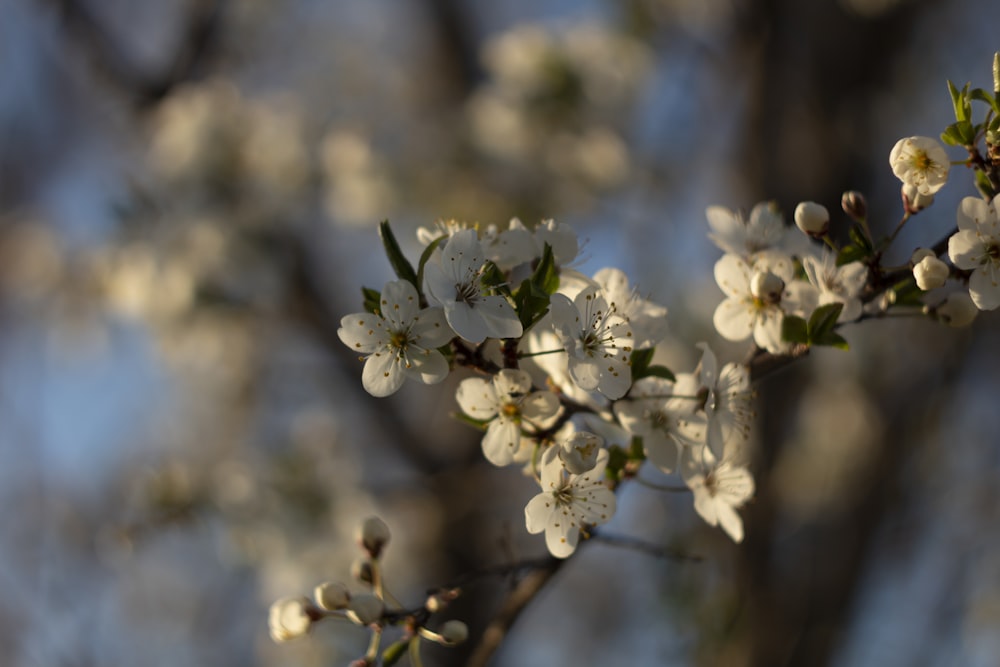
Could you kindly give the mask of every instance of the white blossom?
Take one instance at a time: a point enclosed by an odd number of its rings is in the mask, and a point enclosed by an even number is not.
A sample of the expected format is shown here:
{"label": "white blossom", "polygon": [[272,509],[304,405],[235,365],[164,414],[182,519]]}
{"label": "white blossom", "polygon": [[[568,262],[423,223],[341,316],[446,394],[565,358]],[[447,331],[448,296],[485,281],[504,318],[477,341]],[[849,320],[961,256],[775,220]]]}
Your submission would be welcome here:
{"label": "white blossom", "polygon": [[868,269],[863,263],[855,261],[837,267],[836,258],[832,253],[826,252],[821,257],[807,256],[802,259],[803,267],[809,280],[819,291],[818,305],[826,305],[832,303],[842,303],[843,307],[837,322],[846,322],[855,320],[861,315],[862,309],[860,294],[867,281]]}
{"label": "white blossom", "polygon": [[990,202],[973,197],[965,197],[960,204],[957,216],[958,232],[949,239],[948,253],[954,265],[959,269],[972,271],[969,280],[969,293],[976,306],[981,310],[992,310],[1000,306],[1000,218],[997,213],[1000,206],[1000,194]]}
{"label": "white blossom", "polygon": [[342,342],[363,355],[365,362],[362,377],[364,389],[378,398],[390,395],[399,389],[407,377],[417,379],[426,384],[433,384],[445,379],[449,370],[448,363],[437,349],[453,338],[441,308],[419,309],[417,293],[412,284],[403,280],[386,283],[381,294],[380,315],[369,313],[354,313],[342,318],[337,334]]}
{"label": "white blossom", "polygon": [[600,450],[595,466],[585,473],[577,475],[568,472],[559,456],[559,447],[553,446],[545,450],[540,465],[540,483],[542,491],[530,500],[525,509],[526,528],[530,534],[545,533],[546,545],[552,555],[559,558],[566,558],[574,552],[582,530],[589,526],[602,524],[610,520],[616,510],[616,499],[614,494],[602,481],[609,457],[606,449]]}
{"label": "white blossom", "polygon": [[727,297],[716,309],[713,320],[716,330],[727,340],[740,341],[752,337],[757,345],[775,354],[785,353],[791,347],[781,337],[782,323],[786,313],[804,316],[813,310],[818,300],[816,288],[802,281],[794,280],[790,264],[759,259],[753,268],[744,260],[736,255],[726,254],[715,264],[715,276],[718,284]]}
{"label": "white blossom", "polygon": [[618,314],[628,320],[632,328],[635,349],[645,349],[653,347],[667,336],[667,308],[642,298],[629,285],[628,278],[624,272],[615,268],[603,268],[594,275],[594,281],[601,287],[608,302],[615,305]]}
{"label": "white blossom", "polygon": [[677,468],[680,451],[685,447],[697,446],[705,441],[706,423],[704,414],[697,413],[699,402],[696,397],[698,390],[698,382],[692,374],[679,374],[676,384],[666,379],[655,377],[646,377],[635,382],[627,400],[617,401],[612,409],[624,429],[635,436],[641,437],[645,453],[649,461],[665,472],[671,472]]}
{"label": "white blossom", "polygon": [[518,453],[524,443],[530,442],[529,435],[550,425],[560,408],[558,397],[550,391],[531,391],[532,384],[530,376],[524,371],[504,368],[489,381],[479,378],[469,378],[462,381],[457,390],[456,399],[463,412],[470,417],[477,420],[489,421],[486,434],[482,442],[483,453],[489,462],[497,466],[506,466],[516,461]]}
{"label": "white blossom", "polygon": [[754,492],[754,480],[746,468],[736,466],[727,460],[716,460],[707,447],[690,449],[684,452],[682,468],[682,475],[686,484],[693,492],[695,511],[710,525],[719,526],[736,542],[741,542],[744,535],[743,523],[736,510],[750,499]]}
{"label": "white blossom", "polygon": [[704,411],[707,424],[705,441],[717,459],[722,459],[725,453],[737,450],[749,439],[753,416],[751,401],[752,396],[749,369],[742,364],[728,363],[719,370],[716,356],[706,343],[701,343],[697,346],[704,351],[697,370],[701,388],[698,393],[705,392]]}
{"label": "white blossom", "polygon": [[739,256],[752,263],[754,256],[764,250],[775,250],[798,255],[808,249],[808,239],[797,233],[791,233],[791,228],[786,226],[780,212],[772,202],[762,202],[755,205],[746,220],[742,213],[720,206],[711,206],[706,209],[706,215],[711,231],[708,237],[724,252]]}
{"label": "white blossom", "polygon": [[482,274],[486,260],[475,229],[466,229],[457,232],[450,237],[436,261],[429,261],[425,266],[425,282],[429,295],[435,302],[443,307],[448,324],[457,335],[472,343],[481,343],[487,338],[516,338],[522,336],[523,330],[517,314],[504,296],[487,294],[481,281]]}
{"label": "white blossom", "polygon": [[627,391],[631,383],[630,357],[633,345],[633,335],[629,322],[618,314],[615,305],[608,303],[598,287],[591,286],[581,291],[572,302],[566,295],[556,294],[551,297],[550,312],[552,325],[568,355],[568,370],[573,381],[584,391],[597,391],[611,399],[621,398]]}
{"label": "white blossom", "polygon": [[898,140],[890,153],[889,161],[894,174],[906,185],[914,186],[918,195],[933,195],[945,185],[950,168],[950,162],[943,146],[935,138],[915,136]]}

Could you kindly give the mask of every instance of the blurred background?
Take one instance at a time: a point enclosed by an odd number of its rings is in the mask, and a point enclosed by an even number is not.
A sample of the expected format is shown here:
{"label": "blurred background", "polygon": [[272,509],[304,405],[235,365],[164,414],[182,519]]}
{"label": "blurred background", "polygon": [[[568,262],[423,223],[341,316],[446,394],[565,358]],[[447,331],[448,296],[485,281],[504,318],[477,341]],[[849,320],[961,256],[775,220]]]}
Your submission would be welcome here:
{"label": "blurred background", "polygon": [[[722,298],[711,275],[719,251],[706,240],[705,206],[744,208],[771,198],[789,213],[801,199],[823,202],[843,229],[838,200],[846,188],[867,193],[876,229],[888,233],[900,217],[899,186],[888,167],[888,151],[900,136],[938,134],[952,119],[945,79],[991,89],[996,17],[993,0],[508,0],[491,4],[464,0],[0,0],[0,504],[0,663],[14,667],[173,665],[338,665],[362,655],[368,637],[357,628],[324,622],[305,639],[278,646],[267,637],[267,607],[279,596],[306,594],[321,580],[349,580],[356,523],[378,513],[394,532],[385,563],[390,589],[407,604],[419,605],[424,591],[483,568],[544,555],[544,543],[523,530],[523,507],[533,490],[516,469],[493,469],[481,456],[478,434],[451,419],[459,372],[435,388],[409,384],[391,399],[374,400],[361,389],[360,364],[335,336],[342,315],[360,310],[362,285],[378,289],[393,276],[376,239],[377,221],[389,218],[406,251],[417,257],[416,228],[451,218],[503,225],[514,215],[531,224],[549,216],[573,226],[585,244],[577,269],[620,266],[645,295],[669,308],[672,337],[659,351],[676,371],[690,371],[697,360],[694,342],[708,340],[726,361],[742,359],[744,346],[724,345],[711,329],[711,313]],[[1000,452],[997,434],[998,320],[986,313],[970,329],[951,330],[920,320],[880,320],[846,328],[852,351],[820,350],[760,384],[752,467],[759,483],[742,546],[700,523],[687,496],[626,487],[610,530],[704,558],[701,562],[662,558],[597,542],[586,545],[524,613],[494,659],[493,665],[997,665],[1000,659]],[[428,665],[462,665],[512,581],[480,576],[442,617],[470,623],[470,646],[427,651]],[[896,243],[892,264],[949,233],[959,198],[975,194],[968,172],[958,167],[934,206],[914,219]]]}

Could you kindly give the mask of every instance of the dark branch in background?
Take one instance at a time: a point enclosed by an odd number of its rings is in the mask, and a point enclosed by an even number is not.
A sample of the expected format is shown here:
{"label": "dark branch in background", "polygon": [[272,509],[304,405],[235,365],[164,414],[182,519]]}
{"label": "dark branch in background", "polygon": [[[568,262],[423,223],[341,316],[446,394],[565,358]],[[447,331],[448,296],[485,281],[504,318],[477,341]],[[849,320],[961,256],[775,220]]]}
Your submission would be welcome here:
{"label": "dark branch in background", "polygon": [[132,57],[101,22],[84,0],[48,0],[58,11],[71,41],[86,53],[96,73],[131,99],[138,110],[145,110],[162,100],[177,86],[200,75],[205,61],[212,56],[221,29],[224,0],[192,0],[187,3],[175,50],[167,64],[158,72],[141,71]]}

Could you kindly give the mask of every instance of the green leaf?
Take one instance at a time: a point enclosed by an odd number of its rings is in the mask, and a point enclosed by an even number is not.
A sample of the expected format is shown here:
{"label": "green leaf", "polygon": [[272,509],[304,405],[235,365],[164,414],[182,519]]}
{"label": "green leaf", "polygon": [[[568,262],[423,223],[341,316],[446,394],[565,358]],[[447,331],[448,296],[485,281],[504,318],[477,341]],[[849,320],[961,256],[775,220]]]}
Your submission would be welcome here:
{"label": "green leaf", "polygon": [[508,296],[511,295],[507,277],[493,261],[487,261],[484,266],[480,279],[482,285],[490,289]]}
{"label": "green leaf", "polygon": [[809,344],[808,329],[807,323],[802,317],[787,315],[783,318],[782,327],[782,339],[786,341],[796,343]]}
{"label": "green leaf", "polygon": [[991,200],[995,197],[997,193],[994,189],[987,175],[983,171],[975,170],[975,183],[977,188],[984,197]]}
{"label": "green leaf", "polygon": [[815,345],[834,347],[845,351],[849,350],[848,342],[841,336],[835,332],[830,331],[822,337],[814,341]]}
{"label": "green leaf", "polygon": [[409,640],[401,640],[392,644],[383,651],[382,656],[382,664],[387,667],[396,664],[407,651],[409,644]]}
{"label": "green leaf", "polygon": [[532,283],[539,289],[549,295],[555,293],[559,286],[559,274],[554,261],[554,257],[551,246],[545,242],[542,255],[531,277]]}
{"label": "green leaf", "polygon": [[957,127],[957,123],[953,123],[947,127],[940,137],[943,143],[954,146],[963,146],[963,138]]}
{"label": "green leaf", "polygon": [[969,95],[968,93],[970,85],[967,82],[960,92],[950,80],[947,83],[955,114],[956,120],[960,122],[967,122],[971,114],[971,106],[968,99]]}
{"label": "green leaf", "polygon": [[640,350],[633,350],[630,359],[631,371],[633,379],[637,379],[644,376],[652,361],[655,352],[655,348],[651,348]]}
{"label": "green leaf", "polygon": [[993,94],[980,88],[972,89],[969,94],[970,99],[983,102],[989,105],[994,112],[1000,113],[1000,106],[998,106],[998,100]]}
{"label": "green leaf", "polygon": [[835,302],[821,306],[815,309],[810,317],[807,325],[808,337],[810,342],[816,342],[828,334],[832,332],[843,309],[843,303]]}
{"label": "green leaf", "polygon": [[873,248],[871,240],[869,239],[865,230],[859,223],[854,223],[849,230],[849,235],[852,242],[856,246],[867,256],[873,252]]}
{"label": "green leaf", "polygon": [[367,312],[376,314],[380,314],[380,308],[381,296],[379,291],[370,288],[362,287],[363,308]]}
{"label": "green leaf", "polygon": [[538,264],[530,277],[524,280],[513,295],[516,310],[524,330],[528,329],[544,316],[548,312],[550,297],[558,288],[559,282],[559,276],[555,265],[551,247],[546,243],[543,248],[543,252]]}
{"label": "green leaf", "polygon": [[644,377],[657,377],[669,380],[675,383],[676,378],[670,369],[661,365],[652,365],[647,368]]}
{"label": "green leaf", "polygon": [[403,254],[390,227],[388,220],[383,220],[379,225],[379,234],[388,258],[389,262],[398,278],[409,281],[419,292],[420,287],[417,275],[412,266]]}

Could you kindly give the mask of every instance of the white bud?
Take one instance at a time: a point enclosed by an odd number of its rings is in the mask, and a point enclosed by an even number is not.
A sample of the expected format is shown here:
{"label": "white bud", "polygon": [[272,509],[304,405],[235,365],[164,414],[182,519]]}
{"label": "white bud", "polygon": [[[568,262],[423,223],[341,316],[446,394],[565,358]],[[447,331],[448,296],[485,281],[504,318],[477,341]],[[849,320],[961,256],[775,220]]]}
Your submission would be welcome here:
{"label": "white bud", "polygon": [[357,539],[359,543],[369,554],[373,559],[377,559],[390,538],[390,532],[388,526],[378,517],[373,516],[366,519],[361,525],[358,530]]}
{"label": "white bud", "polygon": [[923,258],[913,267],[913,273],[917,286],[922,290],[926,291],[940,287],[944,285],[950,272],[947,264],[939,259],[935,256],[931,255]]}
{"label": "white bud", "polygon": [[813,237],[822,237],[828,232],[830,218],[828,210],[822,205],[811,201],[799,203],[794,212],[794,217],[795,223],[800,230],[806,234]]}
{"label": "white bud", "polygon": [[468,628],[466,624],[459,620],[451,620],[444,623],[439,633],[442,638],[450,645],[460,644],[466,640],[468,636]]}
{"label": "white bud", "polygon": [[752,295],[763,302],[772,304],[780,302],[785,285],[783,280],[769,271],[756,272],[751,279],[750,288]]}
{"label": "white bud", "polygon": [[274,602],[269,609],[269,629],[271,638],[276,642],[284,642],[302,636],[310,629],[311,619],[307,611],[308,601],[304,598],[283,598]]}
{"label": "white bud", "polygon": [[366,593],[353,595],[346,610],[346,615],[350,620],[359,625],[366,626],[376,622],[381,619],[385,609],[384,602],[374,595]]}
{"label": "white bud", "polygon": [[935,310],[940,319],[949,325],[955,327],[963,327],[971,324],[978,314],[978,310],[968,293],[963,291],[949,294],[944,303]]}
{"label": "white bud", "polygon": [[352,597],[344,584],[337,582],[324,582],[316,587],[314,591],[314,600],[319,607],[326,610],[338,610],[347,607]]}
{"label": "white bud", "polygon": [[927,248],[919,247],[911,254],[910,263],[915,266],[917,264],[926,257],[933,256],[937,255],[931,250]]}
{"label": "white bud", "polygon": [[559,455],[567,471],[573,474],[582,474],[594,468],[596,464],[598,455],[604,441],[598,436],[588,432],[578,432],[560,445]]}

